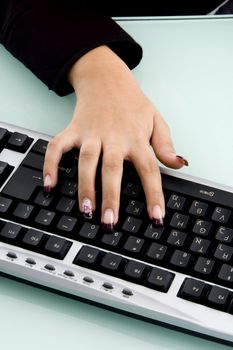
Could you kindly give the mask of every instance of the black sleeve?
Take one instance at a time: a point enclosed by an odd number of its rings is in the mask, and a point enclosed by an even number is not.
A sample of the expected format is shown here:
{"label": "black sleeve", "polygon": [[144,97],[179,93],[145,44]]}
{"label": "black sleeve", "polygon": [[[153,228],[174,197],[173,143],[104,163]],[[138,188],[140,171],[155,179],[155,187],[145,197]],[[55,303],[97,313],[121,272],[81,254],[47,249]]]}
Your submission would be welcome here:
{"label": "black sleeve", "polygon": [[89,51],[94,48],[104,44],[109,46],[113,51],[123,59],[130,69],[134,68],[140,61],[142,56],[142,47],[113,20],[109,17],[86,8],[87,1],[69,0],[62,1],[58,0],[25,0],[21,1],[13,0],[0,0],[0,42],[17,58],[51,89],[55,91],[58,95],[63,96],[73,91],[72,87],[67,80],[67,73],[76,60]]}

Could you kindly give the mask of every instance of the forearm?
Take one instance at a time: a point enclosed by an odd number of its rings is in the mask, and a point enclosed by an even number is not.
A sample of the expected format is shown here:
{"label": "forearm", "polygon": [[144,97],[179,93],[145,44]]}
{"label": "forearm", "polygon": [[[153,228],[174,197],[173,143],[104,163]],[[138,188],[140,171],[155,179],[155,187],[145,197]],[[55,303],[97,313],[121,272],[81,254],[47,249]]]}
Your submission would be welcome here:
{"label": "forearm", "polygon": [[18,1],[8,0],[7,5],[5,1],[0,3],[0,25],[1,33],[0,40],[9,51],[22,62],[50,88],[60,95],[64,95],[72,91],[72,87],[67,80],[67,73],[75,62],[85,54],[94,48],[103,45],[107,45],[131,68],[135,67],[140,61],[142,54],[142,49],[128,34],[109,17],[97,15],[76,1],[60,2],[46,0],[38,1],[33,0],[21,1],[19,6]]}

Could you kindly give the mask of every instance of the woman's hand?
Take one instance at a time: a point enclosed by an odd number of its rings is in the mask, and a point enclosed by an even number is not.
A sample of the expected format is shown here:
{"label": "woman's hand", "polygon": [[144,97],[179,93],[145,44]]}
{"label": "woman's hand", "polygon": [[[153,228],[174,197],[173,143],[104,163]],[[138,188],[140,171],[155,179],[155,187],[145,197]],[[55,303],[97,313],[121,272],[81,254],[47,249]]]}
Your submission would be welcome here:
{"label": "woman's hand", "polygon": [[95,191],[95,178],[98,161],[102,151],[102,197],[101,220],[106,229],[111,230],[118,220],[121,182],[124,159],[132,161],[140,177],[146,197],[148,214],[155,224],[162,225],[165,214],[164,196],[162,191],[160,170],[156,160],[156,156],[165,166],[177,169],[188,163],[184,158],[177,156],[173,147],[168,126],[160,114],[144,94],[138,85],[131,71],[121,59],[106,46],[100,46],[87,53],[75,63],[69,73],[69,80],[75,90],[78,100],[72,120],[66,128],[49,142],[45,158],[44,169],[44,182],[45,188],[54,187],[57,181],[58,165],[63,154],[73,148],[80,148],[78,171],[79,179],[78,193],[80,210],[87,217],[91,217],[96,208]]}

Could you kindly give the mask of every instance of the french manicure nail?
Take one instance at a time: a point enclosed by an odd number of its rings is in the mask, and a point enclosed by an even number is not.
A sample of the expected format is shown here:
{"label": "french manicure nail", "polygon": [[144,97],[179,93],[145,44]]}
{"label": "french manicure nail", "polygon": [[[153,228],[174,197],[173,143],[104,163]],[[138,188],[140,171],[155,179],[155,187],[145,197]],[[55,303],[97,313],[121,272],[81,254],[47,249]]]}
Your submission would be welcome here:
{"label": "french manicure nail", "polygon": [[111,209],[106,209],[104,213],[103,220],[103,229],[107,231],[113,231],[114,223],[114,217],[113,210]]}
{"label": "french manicure nail", "polygon": [[162,211],[159,205],[155,205],[152,210],[152,214],[153,218],[152,219],[153,223],[157,226],[163,226],[163,220]]}
{"label": "french manicure nail", "polygon": [[179,155],[176,155],[176,157],[180,159],[181,161],[182,159],[183,165],[188,166],[189,164],[187,160],[183,157]]}
{"label": "french manicure nail", "polygon": [[81,209],[82,213],[84,217],[84,218],[89,219],[91,219],[93,216],[93,209],[91,200],[87,198],[84,198],[82,202]]}
{"label": "french manicure nail", "polygon": [[51,179],[50,175],[46,175],[44,179],[44,192],[48,194],[50,192],[51,188]]}

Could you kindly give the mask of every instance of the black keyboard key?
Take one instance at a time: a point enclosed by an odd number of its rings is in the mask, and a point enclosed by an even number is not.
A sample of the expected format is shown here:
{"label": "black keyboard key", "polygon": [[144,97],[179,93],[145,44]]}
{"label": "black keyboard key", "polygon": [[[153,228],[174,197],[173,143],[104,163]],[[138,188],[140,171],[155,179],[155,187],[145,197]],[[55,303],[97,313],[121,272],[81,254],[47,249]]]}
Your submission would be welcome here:
{"label": "black keyboard key", "polygon": [[217,247],[214,254],[214,257],[220,260],[228,262],[231,260],[233,252],[233,247],[231,247],[227,245],[220,243]]}
{"label": "black keyboard key", "polygon": [[10,137],[6,146],[6,148],[22,153],[26,152],[33,140],[33,139],[24,134],[17,132],[13,132]]}
{"label": "black keyboard key", "polygon": [[57,225],[57,228],[62,231],[64,231],[68,233],[72,233],[74,230],[75,226],[77,222],[77,220],[76,218],[64,215],[63,215],[59,221]]}
{"label": "black keyboard key", "polygon": [[72,244],[71,242],[60,237],[56,236],[50,236],[46,244],[45,245],[44,250],[45,254],[53,257],[59,259],[64,259],[64,258],[68,252]]}
{"label": "black keyboard key", "polygon": [[135,261],[129,260],[124,270],[123,275],[123,279],[125,276],[128,280],[141,284],[144,282],[144,277],[146,270],[146,265],[142,263]]}
{"label": "black keyboard key", "polygon": [[185,240],[186,242],[187,234],[185,233],[180,231],[174,230],[172,230],[169,235],[167,241],[167,243],[175,247],[180,247],[184,246]]}
{"label": "black keyboard key", "polygon": [[0,161],[0,187],[2,186],[5,181],[12,171],[13,171],[14,167],[9,165],[7,162]]}
{"label": "black keyboard key", "polygon": [[0,214],[5,214],[9,212],[9,208],[10,208],[12,204],[12,200],[11,199],[0,196]]}
{"label": "black keyboard key", "polygon": [[171,209],[179,211],[183,210],[184,206],[185,206],[186,198],[182,196],[176,194],[172,194],[169,199],[168,204],[167,202],[167,207]]}
{"label": "black keyboard key", "polygon": [[8,164],[8,163],[1,161],[0,162],[0,177],[2,177],[6,171]]}
{"label": "black keyboard key", "polygon": [[215,264],[214,260],[211,260],[207,258],[201,257],[199,257],[194,267],[194,271],[202,278],[204,278],[211,275],[213,271]]}
{"label": "black keyboard key", "polygon": [[228,209],[227,209],[220,207],[216,207],[212,216],[212,220],[220,223],[227,223],[231,214],[231,211]]}
{"label": "black keyboard key", "polygon": [[77,167],[75,163],[75,166],[71,166],[67,164],[67,166],[65,166],[59,165],[58,168],[59,173],[59,177],[71,179],[76,178],[77,172]]}
{"label": "black keyboard key", "polygon": [[135,200],[131,200],[126,208],[126,212],[131,215],[138,216],[140,216],[141,215],[143,210],[145,206],[146,205],[142,202],[137,201]]}
{"label": "black keyboard key", "polygon": [[3,189],[2,193],[8,196],[22,200],[28,201],[31,197],[35,190],[38,186],[43,187],[43,174],[40,172],[21,166],[17,170],[10,179],[6,185]]}
{"label": "black keyboard key", "polygon": [[66,197],[61,197],[56,207],[57,210],[64,213],[70,213],[72,211],[76,204],[76,201],[73,199]]}
{"label": "black keyboard key", "polygon": [[99,225],[94,224],[87,222],[82,226],[82,227],[78,235],[88,240],[92,240],[95,239],[98,233],[99,229]]}
{"label": "black keyboard key", "polygon": [[23,243],[31,248],[39,248],[41,246],[44,235],[43,232],[32,229],[29,229],[24,236],[22,241]]}
{"label": "black keyboard key", "polygon": [[186,215],[185,215],[178,213],[174,213],[170,222],[170,226],[171,226],[178,229],[186,229],[188,223],[189,217]]}
{"label": "black keyboard key", "polygon": [[62,187],[61,189],[61,193],[64,195],[72,197],[75,197],[76,195],[76,191],[77,193],[78,186],[77,182],[69,181],[65,181],[65,182]]}
{"label": "black keyboard key", "polygon": [[31,150],[34,152],[38,153],[42,155],[45,155],[48,143],[48,141],[42,139],[38,139],[34,144],[35,145],[33,145]]}
{"label": "black keyboard key", "polygon": [[34,203],[38,205],[43,207],[47,207],[50,206],[51,203],[54,198],[55,197],[51,194],[47,195],[46,193],[45,195],[45,192],[41,190],[36,197],[34,201]]}
{"label": "black keyboard key", "polygon": [[227,227],[221,226],[220,226],[216,234],[216,236],[215,238],[219,241],[227,243],[232,243],[233,241],[233,229]]}
{"label": "black keyboard key", "polygon": [[168,248],[165,245],[153,242],[146,253],[146,257],[149,258],[152,263],[154,262],[156,265],[156,262],[163,261],[164,259]]}
{"label": "black keyboard key", "polygon": [[208,208],[208,204],[206,203],[195,200],[192,203],[192,204],[189,210],[189,213],[196,216],[204,217],[206,214]]}
{"label": "black keyboard key", "polygon": [[149,224],[144,234],[145,237],[153,240],[158,241],[161,239],[164,232],[164,227],[156,227],[152,224]]}
{"label": "black keyboard key", "polygon": [[117,231],[114,232],[110,233],[108,233],[104,234],[101,240],[101,241],[103,244],[112,248],[114,248],[118,246],[120,242],[122,235],[122,233]]}
{"label": "black keyboard key", "polygon": [[83,246],[75,258],[73,262],[74,264],[82,266],[95,268],[100,259],[101,255],[100,250],[97,249],[89,246]]}
{"label": "black keyboard key", "polygon": [[212,227],[212,223],[211,222],[199,219],[195,222],[192,232],[193,230],[193,233],[203,236],[208,236],[210,233]]}
{"label": "black keyboard key", "polygon": [[13,215],[19,219],[24,221],[29,220],[32,214],[34,207],[31,205],[23,203],[19,203],[13,213]]}
{"label": "black keyboard key", "polygon": [[138,197],[141,191],[141,190],[138,184],[137,184],[130,182],[129,182],[123,190],[123,194],[124,194],[131,197],[136,198]]}
{"label": "black keyboard key", "polygon": [[139,254],[142,250],[145,241],[144,239],[132,236],[129,236],[123,248],[123,249],[126,253],[135,254]]}
{"label": "black keyboard key", "polygon": [[229,290],[216,286],[212,286],[212,287],[208,296],[206,303],[207,306],[223,311],[226,311],[230,303],[231,299],[231,295]]}
{"label": "black keyboard key", "polygon": [[134,218],[135,217],[128,216],[124,223],[122,228],[126,231],[132,233],[137,233],[139,230],[142,224],[142,220]]}
{"label": "black keyboard key", "polygon": [[16,241],[18,237],[22,227],[19,225],[14,223],[8,222],[4,225],[4,226],[0,232],[0,240],[8,242],[14,242]]}
{"label": "black keyboard key", "polygon": [[146,285],[147,286],[151,288],[165,293],[168,291],[175,276],[175,274],[165,270],[160,269],[156,267],[153,267],[147,278]]}
{"label": "black keyboard key", "polygon": [[121,256],[114,254],[110,253],[106,253],[104,256],[100,265],[103,270],[107,273],[115,275],[119,272],[120,266],[123,261],[123,259]]}
{"label": "black keyboard key", "polygon": [[55,213],[55,212],[43,209],[41,209],[35,219],[35,222],[40,225],[46,226],[50,226],[53,219],[54,219]]}
{"label": "black keyboard key", "polygon": [[181,286],[177,296],[184,299],[198,303],[202,304],[205,298],[207,292],[209,288],[209,285],[201,281],[191,278],[185,278],[185,279]]}
{"label": "black keyboard key", "polygon": [[8,132],[8,130],[4,128],[0,128],[0,145],[4,145],[5,142],[7,138]]}
{"label": "black keyboard key", "polygon": [[38,170],[43,171],[44,159],[44,157],[42,155],[31,152],[29,152],[25,158],[22,163],[22,165]]}
{"label": "black keyboard key", "polygon": [[220,281],[232,288],[233,286],[233,267],[232,265],[224,264],[221,267],[219,273],[218,271],[218,276],[217,276]]}
{"label": "black keyboard key", "polygon": [[187,270],[190,264],[191,260],[191,254],[188,253],[184,251],[178,250],[176,250],[173,254],[170,261],[170,264],[180,269],[181,270]]}
{"label": "black keyboard key", "polygon": [[209,248],[210,244],[210,240],[205,239],[200,237],[194,237],[194,238],[191,244],[190,249],[193,252],[200,254],[206,254]]}

